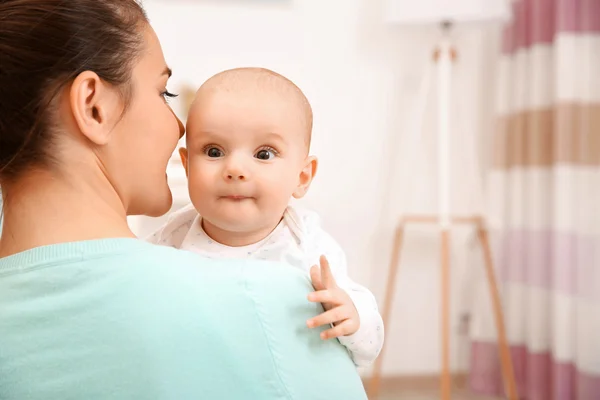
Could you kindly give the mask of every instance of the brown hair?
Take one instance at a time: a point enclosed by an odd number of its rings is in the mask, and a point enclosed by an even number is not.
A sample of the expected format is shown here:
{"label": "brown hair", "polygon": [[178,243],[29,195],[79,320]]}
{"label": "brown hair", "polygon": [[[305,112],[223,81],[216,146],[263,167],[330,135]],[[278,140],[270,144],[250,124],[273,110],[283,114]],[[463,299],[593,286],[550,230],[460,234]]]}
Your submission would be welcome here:
{"label": "brown hair", "polygon": [[131,90],[128,83],[134,61],[143,48],[142,24],[148,20],[142,8],[135,0],[0,0],[0,181],[14,180],[25,170],[35,166],[48,168],[55,161],[52,156],[53,139],[56,134],[53,124],[54,99],[65,86],[84,71],[93,71],[103,80],[119,88],[126,107],[130,100]]}

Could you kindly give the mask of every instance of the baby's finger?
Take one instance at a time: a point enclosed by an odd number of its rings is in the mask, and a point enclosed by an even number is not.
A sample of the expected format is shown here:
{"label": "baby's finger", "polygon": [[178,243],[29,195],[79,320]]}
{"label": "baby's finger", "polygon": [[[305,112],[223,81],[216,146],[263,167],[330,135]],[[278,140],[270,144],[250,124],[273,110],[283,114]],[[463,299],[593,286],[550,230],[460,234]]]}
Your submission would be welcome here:
{"label": "baby's finger", "polygon": [[326,288],[331,288],[336,287],[336,283],[332,273],[330,267],[329,263],[326,257],[323,254],[320,258],[321,279],[323,284]]}
{"label": "baby's finger", "polygon": [[349,317],[349,313],[345,309],[344,307],[336,307],[317,316],[308,320],[306,325],[310,328],[318,327],[323,325],[332,324],[336,322],[342,321]]}
{"label": "baby's finger", "polygon": [[343,302],[338,292],[334,290],[330,290],[326,289],[327,290],[322,290],[309,293],[307,297],[310,302],[329,303],[327,304],[339,305]]}
{"label": "baby's finger", "polygon": [[324,340],[335,338],[348,335],[352,332],[351,330],[352,324],[350,320],[346,320],[336,326],[321,333],[320,337]]}
{"label": "baby's finger", "polygon": [[321,279],[321,272],[319,267],[315,265],[310,270],[310,275],[312,284],[315,290],[321,290],[325,289]]}

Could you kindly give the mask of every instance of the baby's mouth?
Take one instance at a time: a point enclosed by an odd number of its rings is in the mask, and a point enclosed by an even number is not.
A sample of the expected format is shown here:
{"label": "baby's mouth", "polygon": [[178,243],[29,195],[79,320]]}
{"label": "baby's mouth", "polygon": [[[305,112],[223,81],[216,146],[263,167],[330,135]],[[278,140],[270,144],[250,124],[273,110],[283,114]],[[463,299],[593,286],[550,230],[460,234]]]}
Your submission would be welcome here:
{"label": "baby's mouth", "polygon": [[242,201],[251,199],[253,198],[249,196],[237,195],[229,195],[225,196],[221,196],[222,200],[223,199],[234,201]]}

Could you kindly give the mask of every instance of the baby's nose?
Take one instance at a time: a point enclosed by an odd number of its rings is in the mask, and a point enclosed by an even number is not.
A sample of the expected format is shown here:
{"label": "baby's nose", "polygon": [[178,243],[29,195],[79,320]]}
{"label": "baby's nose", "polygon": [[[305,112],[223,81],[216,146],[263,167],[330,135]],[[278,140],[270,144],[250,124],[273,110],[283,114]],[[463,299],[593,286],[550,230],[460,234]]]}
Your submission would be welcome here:
{"label": "baby's nose", "polygon": [[246,165],[247,161],[244,157],[244,155],[236,154],[231,154],[226,160],[223,171],[223,178],[228,181],[247,181],[249,178],[248,169],[247,171],[248,166]]}
{"label": "baby's nose", "polygon": [[240,173],[228,173],[225,177],[229,180],[245,180],[246,178],[244,174]]}

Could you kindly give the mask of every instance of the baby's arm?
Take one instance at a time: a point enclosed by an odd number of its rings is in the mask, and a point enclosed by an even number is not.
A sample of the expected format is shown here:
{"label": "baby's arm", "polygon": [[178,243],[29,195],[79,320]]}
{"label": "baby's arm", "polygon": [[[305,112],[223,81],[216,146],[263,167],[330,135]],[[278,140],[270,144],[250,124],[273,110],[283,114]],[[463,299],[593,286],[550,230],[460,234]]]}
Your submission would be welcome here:
{"label": "baby's arm", "polygon": [[370,365],[378,356],[383,345],[384,337],[384,328],[382,319],[374,296],[367,288],[353,281],[348,275],[346,257],[342,249],[332,237],[320,228],[312,228],[307,248],[312,265],[319,265],[319,259],[322,254],[326,257],[337,285],[347,293],[357,309],[361,325],[353,335],[337,337],[339,341],[350,351],[353,361],[357,366],[362,367]]}

